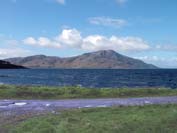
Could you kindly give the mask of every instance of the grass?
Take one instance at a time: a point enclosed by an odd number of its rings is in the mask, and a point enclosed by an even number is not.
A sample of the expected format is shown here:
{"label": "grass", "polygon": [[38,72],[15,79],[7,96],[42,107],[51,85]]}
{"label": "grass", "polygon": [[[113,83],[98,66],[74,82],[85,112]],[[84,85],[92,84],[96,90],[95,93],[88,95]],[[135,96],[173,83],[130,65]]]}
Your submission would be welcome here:
{"label": "grass", "polygon": [[86,109],[79,109],[68,111],[64,111],[58,115],[47,114],[49,115],[29,119],[15,126],[11,126],[11,133],[131,133],[173,133],[177,132],[177,105],[146,105],[148,106],[125,107],[98,108]]}
{"label": "grass", "polygon": [[[7,118],[4,116],[0,116],[0,132],[21,133],[109,133],[129,133],[127,132],[136,133],[173,133],[177,132],[177,105],[145,105],[147,106],[123,107],[97,108],[87,109],[78,109],[63,111],[58,114],[45,114],[42,116],[36,116],[33,114],[18,116],[11,117]],[[134,97],[173,96],[177,95],[177,89],[157,88],[152,88],[132,89],[128,88],[114,89],[108,88],[94,89],[78,87],[58,87],[36,86],[24,86],[4,85],[0,85],[0,99],[59,99],[82,98],[119,98]],[[5,120],[8,120],[6,125]],[[2,124],[1,121],[5,121]]]}
{"label": "grass", "polygon": [[114,89],[108,88],[94,89],[78,87],[57,87],[37,86],[24,86],[4,85],[0,85],[0,99],[63,99],[86,98],[117,98],[134,97],[161,96],[173,96],[177,95],[177,89],[158,88],[154,88],[132,89],[128,88]]}

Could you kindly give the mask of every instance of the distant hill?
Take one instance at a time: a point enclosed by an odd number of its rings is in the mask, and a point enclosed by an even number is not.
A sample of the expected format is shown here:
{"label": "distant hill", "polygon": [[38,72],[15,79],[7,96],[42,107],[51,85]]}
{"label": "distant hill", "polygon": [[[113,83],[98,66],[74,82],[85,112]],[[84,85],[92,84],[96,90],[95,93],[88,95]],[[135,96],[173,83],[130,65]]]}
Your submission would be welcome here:
{"label": "distant hill", "polygon": [[93,68],[100,69],[156,69],[157,67],[151,64],[147,64],[140,60],[135,59],[119,54],[112,50],[102,50],[96,52],[86,53],[82,55],[73,57],[63,58],[50,56],[40,55],[31,56],[23,58],[16,58],[6,59],[6,61],[8,61],[12,63],[13,64],[20,65],[31,68],[78,68],[95,69]]}
{"label": "distant hill", "polygon": [[26,67],[15,65],[14,65],[6,61],[4,61],[0,60],[0,69],[17,69],[24,68]]}

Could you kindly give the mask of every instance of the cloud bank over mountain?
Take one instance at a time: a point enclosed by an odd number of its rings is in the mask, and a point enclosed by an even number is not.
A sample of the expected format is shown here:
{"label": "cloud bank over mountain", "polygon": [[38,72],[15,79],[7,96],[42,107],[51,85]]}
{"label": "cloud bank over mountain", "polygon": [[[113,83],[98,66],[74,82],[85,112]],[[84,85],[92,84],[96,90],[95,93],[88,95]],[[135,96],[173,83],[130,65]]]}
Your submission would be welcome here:
{"label": "cloud bank over mountain", "polygon": [[113,35],[110,37],[105,36],[101,35],[91,35],[84,37],[80,34],[82,33],[76,29],[72,28],[74,29],[65,29],[57,36],[52,38],[42,37],[34,38],[36,37],[28,37],[23,40],[23,43],[29,45],[44,47],[48,47],[59,48],[59,49],[64,48],[73,48],[91,51],[103,50],[108,49],[113,49],[119,51],[139,51],[151,49],[148,43],[144,40],[142,38],[136,37],[121,37]]}

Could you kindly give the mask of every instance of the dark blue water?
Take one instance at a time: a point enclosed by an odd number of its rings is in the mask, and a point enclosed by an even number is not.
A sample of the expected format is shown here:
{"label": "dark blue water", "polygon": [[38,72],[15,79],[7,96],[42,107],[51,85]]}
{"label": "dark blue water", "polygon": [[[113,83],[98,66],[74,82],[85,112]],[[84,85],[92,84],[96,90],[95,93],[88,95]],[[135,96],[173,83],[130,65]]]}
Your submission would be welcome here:
{"label": "dark blue water", "polygon": [[0,83],[6,84],[27,85],[37,85],[58,86],[76,86],[81,85],[79,86],[94,88],[109,87],[113,88],[120,87],[164,87],[177,88],[177,69],[165,69],[143,70],[122,70],[94,69],[89,70],[81,69],[29,69],[26,69],[22,70],[0,70]]}

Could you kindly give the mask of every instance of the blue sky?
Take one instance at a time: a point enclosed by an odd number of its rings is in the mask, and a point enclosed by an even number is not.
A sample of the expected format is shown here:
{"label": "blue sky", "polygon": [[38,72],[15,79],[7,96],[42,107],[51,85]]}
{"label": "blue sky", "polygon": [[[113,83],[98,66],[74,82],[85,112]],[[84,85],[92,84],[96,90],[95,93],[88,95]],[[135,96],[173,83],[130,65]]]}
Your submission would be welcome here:
{"label": "blue sky", "polygon": [[167,67],[172,68],[177,67],[177,16],[177,0],[98,0],[0,0],[0,58],[6,58],[18,56],[25,56],[37,54],[54,55],[63,57],[77,55],[87,52],[89,52],[106,49],[112,49],[122,54],[132,57],[140,59],[148,63],[152,63],[161,67]]}

